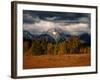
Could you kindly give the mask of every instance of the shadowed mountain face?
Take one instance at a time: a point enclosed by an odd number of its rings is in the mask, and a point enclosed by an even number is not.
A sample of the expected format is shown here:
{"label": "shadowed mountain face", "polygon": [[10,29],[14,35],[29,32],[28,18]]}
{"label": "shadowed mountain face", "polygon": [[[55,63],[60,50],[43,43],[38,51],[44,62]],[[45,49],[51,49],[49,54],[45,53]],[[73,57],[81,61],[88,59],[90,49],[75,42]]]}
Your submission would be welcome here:
{"label": "shadowed mountain face", "polygon": [[80,40],[82,40],[87,43],[90,44],[91,42],[91,38],[89,34],[85,33],[81,35],[80,36]]}
{"label": "shadowed mountain face", "polygon": [[29,32],[24,30],[23,33],[23,39],[28,40],[32,40],[34,36]]}
{"label": "shadowed mountain face", "polygon": [[38,39],[41,40],[43,40],[49,42],[53,42],[51,43],[55,42],[54,38],[47,34],[42,34],[40,35],[39,35]]}
{"label": "shadowed mountain face", "polygon": [[26,40],[32,40],[30,41],[35,40],[44,40],[50,42],[54,42],[56,40],[52,39],[54,38],[49,35],[45,33],[44,33],[40,35],[34,34],[29,33],[31,32],[25,31],[23,33],[23,39]]}
{"label": "shadowed mountain face", "polygon": [[[46,31],[48,32],[43,32],[43,33],[39,35],[40,34],[32,34],[29,32],[24,30],[23,33],[23,39],[26,40],[32,40],[30,41],[35,40],[42,40],[52,43],[58,42],[62,42],[66,40],[66,41],[71,37],[74,35],[66,34],[67,33],[58,29],[53,29],[55,30],[51,29],[51,30]],[[80,38],[79,39],[85,43],[86,43],[90,45],[91,41],[91,39],[90,34],[86,33],[84,33],[82,34],[74,37]]]}

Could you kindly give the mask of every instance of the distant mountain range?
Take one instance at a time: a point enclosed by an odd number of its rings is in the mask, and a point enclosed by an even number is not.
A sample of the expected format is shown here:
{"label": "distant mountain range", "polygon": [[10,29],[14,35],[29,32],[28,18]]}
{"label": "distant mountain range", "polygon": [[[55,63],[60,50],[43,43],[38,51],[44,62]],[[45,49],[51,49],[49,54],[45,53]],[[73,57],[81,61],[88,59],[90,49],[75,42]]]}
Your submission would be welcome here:
{"label": "distant mountain range", "polygon": [[23,32],[23,38],[27,40],[32,40],[34,36],[29,32],[25,30]]}
{"label": "distant mountain range", "polygon": [[[34,35],[29,32],[24,30],[23,33],[23,39],[26,40],[47,40],[49,42],[55,42],[55,39],[47,33],[44,33],[40,35]],[[89,44],[91,43],[91,38],[90,34],[86,33],[76,36],[77,37],[82,41]],[[73,35],[67,34],[63,33],[65,32],[60,32],[59,35],[60,37],[58,41],[60,42],[66,40],[67,40]]]}

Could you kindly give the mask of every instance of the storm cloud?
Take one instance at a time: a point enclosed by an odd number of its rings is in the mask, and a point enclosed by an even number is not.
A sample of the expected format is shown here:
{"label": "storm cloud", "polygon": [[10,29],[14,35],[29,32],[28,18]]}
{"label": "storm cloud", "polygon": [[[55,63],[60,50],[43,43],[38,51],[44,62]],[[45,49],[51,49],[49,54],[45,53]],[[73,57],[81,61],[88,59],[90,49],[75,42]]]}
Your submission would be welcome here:
{"label": "storm cloud", "polygon": [[58,28],[63,29],[61,30],[69,34],[74,35],[78,35],[84,33],[89,33],[90,35],[90,27],[91,29],[90,24],[90,14],[86,13],[79,13],[63,12],[55,12],[39,11],[34,11],[24,10],[23,13],[23,30],[26,30],[33,34],[40,34],[46,31],[47,31],[52,28]]}

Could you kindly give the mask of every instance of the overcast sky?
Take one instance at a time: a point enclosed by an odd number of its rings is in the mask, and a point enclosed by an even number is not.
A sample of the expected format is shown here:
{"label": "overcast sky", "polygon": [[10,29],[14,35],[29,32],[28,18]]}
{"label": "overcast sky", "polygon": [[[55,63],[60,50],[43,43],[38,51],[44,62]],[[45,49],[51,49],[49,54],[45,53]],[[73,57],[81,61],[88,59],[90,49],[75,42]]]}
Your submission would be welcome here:
{"label": "overcast sky", "polygon": [[90,27],[91,29],[90,24],[90,14],[86,13],[79,13],[63,12],[54,12],[38,11],[34,11],[24,10],[23,13],[23,30],[27,30],[28,31],[32,34],[42,34],[40,33],[50,30],[48,29],[57,28],[63,29],[61,30],[69,34],[74,35],[78,35],[84,33],[89,33],[90,35]]}

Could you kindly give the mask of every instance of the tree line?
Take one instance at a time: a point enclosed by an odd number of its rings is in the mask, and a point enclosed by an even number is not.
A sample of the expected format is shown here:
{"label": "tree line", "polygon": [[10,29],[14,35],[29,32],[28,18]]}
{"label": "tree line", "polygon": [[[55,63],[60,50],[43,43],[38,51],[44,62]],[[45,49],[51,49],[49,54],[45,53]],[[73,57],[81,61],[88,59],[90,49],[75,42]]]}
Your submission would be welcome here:
{"label": "tree line", "polygon": [[31,41],[24,41],[23,44],[23,52],[25,53],[29,51],[31,51],[29,52],[33,55],[48,55],[46,54],[51,55],[56,55],[71,54],[77,54],[90,53],[90,46],[85,43],[81,42],[79,38],[75,37],[71,37],[71,38],[68,39],[70,40],[66,40],[62,42],[50,43],[46,40],[34,40],[30,42]]}

